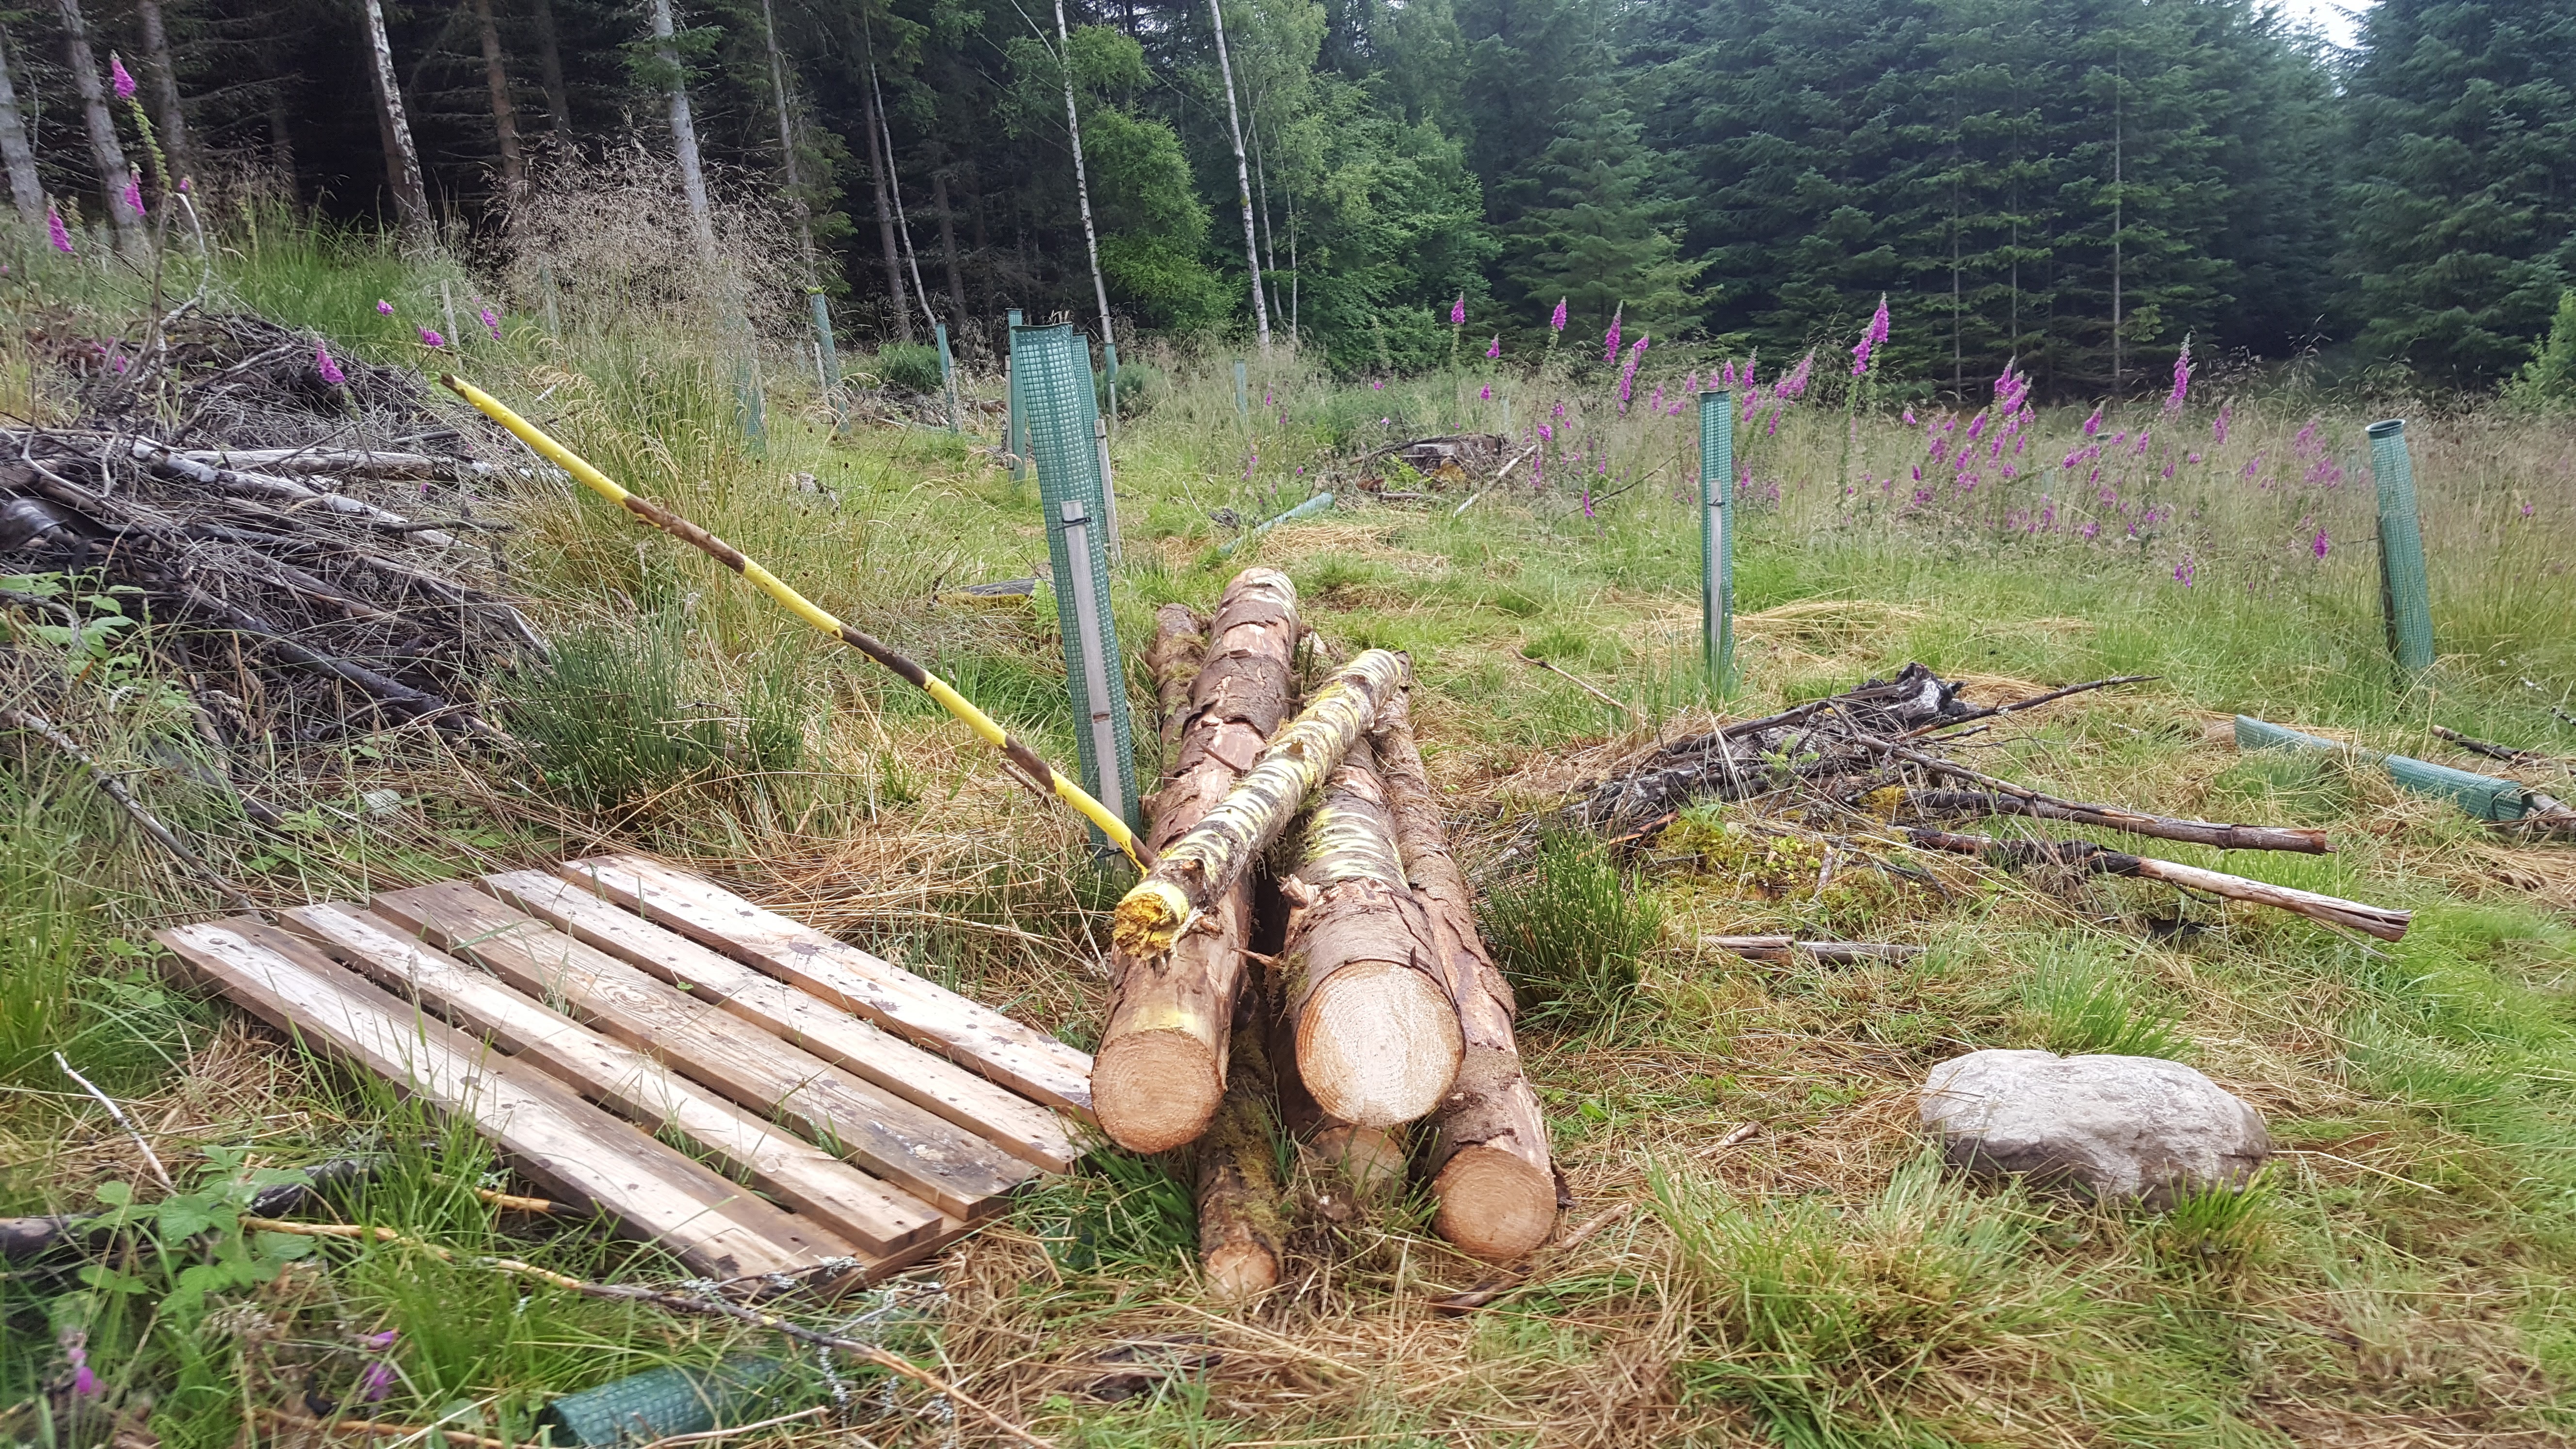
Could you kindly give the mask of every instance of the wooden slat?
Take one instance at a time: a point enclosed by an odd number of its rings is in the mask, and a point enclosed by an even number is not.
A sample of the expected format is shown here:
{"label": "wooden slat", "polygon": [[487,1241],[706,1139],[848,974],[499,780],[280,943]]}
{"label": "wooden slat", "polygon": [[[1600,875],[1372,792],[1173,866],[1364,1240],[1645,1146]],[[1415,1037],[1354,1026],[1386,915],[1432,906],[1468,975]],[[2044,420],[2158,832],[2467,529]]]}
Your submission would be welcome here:
{"label": "wooden slat", "polygon": [[483,876],[482,887],[566,934],[718,1004],[789,1042],[995,1143],[1021,1160],[1053,1172],[1069,1171],[1081,1154],[1066,1119],[945,1058],[928,1053],[796,987],[787,985],[623,909],[587,887],[536,870]]}
{"label": "wooden slat", "polygon": [[756,1026],[534,920],[461,880],[378,895],[372,913],[487,967],[531,997],[563,1004],[567,1012],[753,1110],[781,1115],[861,1166],[949,1213],[972,1221],[1002,1209],[1000,1198],[1036,1175],[1036,1169],[970,1133],[766,1033]]}
{"label": "wooden slat", "polygon": [[408,995],[568,1084],[581,1094],[650,1128],[667,1127],[689,1138],[801,1212],[848,1237],[872,1254],[890,1254],[939,1235],[942,1214],[781,1128],[673,1075],[665,1065],[565,1018],[487,974],[407,937],[396,927],[341,904],[302,907],[285,913],[290,928],[308,934],[327,950],[397,995]]}
{"label": "wooden slat", "polygon": [[567,862],[557,868],[564,879],[599,892],[649,919],[821,997],[919,1045],[966,1063],[1028,1096],[1091,1121],[1090,1056],[1011,1018],[702,880],[641,857],[618,855]]}
{"label": "wooden slat", "polygon": [[810,1271],[825,1259],[852,1256],[852,1246],[761,1201],[751,1192],[589,1105],[540,1072],[510,1064],[484,1045],[357,979],[304,942],[253,920],[231,919],[165,930],[155,934],[193,972],[269,1025],[388,1080],[440,1114],[466,1120],[554,1198],[606,1213],[630,1234],[667,1248],[700,1273],[717,1278]]}

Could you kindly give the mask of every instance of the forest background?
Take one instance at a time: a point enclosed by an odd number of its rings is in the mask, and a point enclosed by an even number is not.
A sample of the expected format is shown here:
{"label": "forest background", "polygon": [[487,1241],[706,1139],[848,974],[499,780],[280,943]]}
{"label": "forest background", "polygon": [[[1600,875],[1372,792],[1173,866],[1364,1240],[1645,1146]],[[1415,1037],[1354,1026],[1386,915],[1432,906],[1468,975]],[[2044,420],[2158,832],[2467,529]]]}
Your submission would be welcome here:
{"label": "forest background", "polygon": [[[2401,368],[2407,385],[2470,391],[2504,384],[2540,351],[2576,266],[2576,9],[2504,0],[2384,0],[2362,11],[2352,48],[2256,0],[1244,0],[1068,0],[1059,16],[1020,0],[688,0],[453,0],[55,0],[0,12],[21,217],[115,218],[124,182],[96,146],[68,36],[130,60],[177,175],[354,226],[404,230],[488,275],[506,270],[515,200],[567,167],[672,160],[675,86],[715,191],[792,221],[772,283],[822,289],[846,335],[909,342],[935,318],[980,350],[1007,307],[1040,319],[1098,316],[1066,109],[1075,101],[1105,297],[1126,328],[1181,338],[1256,331],[1254,313],[1343,374],[1402,372],[1455,357],[1463,327],[1478,347],[1538,348],[1561,297],[1570,334],[1598,337],[1622,314],[1629,334],[1777,358],[1861,329],[1884,293],[1895,316],[1887,372],[1961,399],[2016,357],[2048,398],[2138,394],[2157,386],[2186,336],[2202,358],[2321,359],[2339,376]],[[160,181],[133,156],[143,197]]]}

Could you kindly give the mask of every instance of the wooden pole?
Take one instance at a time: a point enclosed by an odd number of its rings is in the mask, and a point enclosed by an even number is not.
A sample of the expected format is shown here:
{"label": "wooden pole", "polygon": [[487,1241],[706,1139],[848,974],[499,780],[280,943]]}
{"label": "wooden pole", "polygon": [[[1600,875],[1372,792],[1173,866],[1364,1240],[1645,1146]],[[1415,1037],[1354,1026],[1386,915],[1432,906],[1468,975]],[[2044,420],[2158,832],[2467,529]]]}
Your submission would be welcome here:
{"label": "wooden pole", "polygon": [[[1113,997],[1093,1069],[1093,1106],[1105,1131],[1130,1151],[1160,1152],[1194,1140],[1205,1131],[1224,1094],[1234,1005],[1241,991],[1250,915],[1249,887],[1239,876],[1213,898],[1198,927],[1182,934],[1167,951],[1148,954],[1112,949]],[[1191,671],[1182,708],[1171,709],[1188,644],[1172,636],[1188,619],[1187,611],[1166,605],[1147,656],[1165,702],[1166,776],[1151,804],[1148,849],[1160,853],[1223,802],[1279,729],[1293,698],[1292,657],[1300,629],[1294,587],[1283,573],[1259,567],[1243,572],[1228,587],[1215,614],[1203,665]]]}

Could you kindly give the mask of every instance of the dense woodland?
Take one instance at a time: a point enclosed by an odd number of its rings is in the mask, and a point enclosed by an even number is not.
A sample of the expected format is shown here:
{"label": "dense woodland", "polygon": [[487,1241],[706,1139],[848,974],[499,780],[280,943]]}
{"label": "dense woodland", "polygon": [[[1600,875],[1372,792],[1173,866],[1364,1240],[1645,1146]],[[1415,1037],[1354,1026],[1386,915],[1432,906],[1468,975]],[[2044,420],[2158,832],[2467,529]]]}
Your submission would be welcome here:
{"label": "dense woodland", "polygon": [[[1017,0],[654,0],[45,0],[2,11],[14,183],[94,221],[117,213],[84,97],[120,57],[181,172],[271,193],[345,223],[436,235],[468,258],[506,230],[512,190],[565,157],[675,152],[674,85],[718,193],[778,200],[815,238],[811,276],[863,336],[909,337],[933,314],[973,338],[1005,308],[1092,319],[1098,311],[1067,103],[1074,102],[1102,289],[1125,329],[1253,334],[1256,294],[1271,325],[1350,373],[1437,365],[1499,334],[1507,353],[1598,342],[1608,325],[1780,359],[1857,332],[1885,294],[1899,375],[1967,393],[2016,356],[2050,396],[2150,388],[2187,335],[2201,356],[2333,356],[2465,390],[2496,386],[2534,355],[2576,270],[2576,8],[2524,0],[2378,0],[2348,53],[2244,0],[1626,0],[1060,0],[1052,11]],[[370,34],[382,34],[404,122],[391,124]]]}

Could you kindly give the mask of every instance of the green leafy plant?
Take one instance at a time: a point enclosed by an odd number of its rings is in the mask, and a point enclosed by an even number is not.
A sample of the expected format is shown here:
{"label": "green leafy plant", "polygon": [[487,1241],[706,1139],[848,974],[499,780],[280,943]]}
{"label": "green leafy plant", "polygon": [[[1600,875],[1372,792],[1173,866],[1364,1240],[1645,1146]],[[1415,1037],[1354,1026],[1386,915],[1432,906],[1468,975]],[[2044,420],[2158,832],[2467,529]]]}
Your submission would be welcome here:
{"label": "green leafy plant", "polygon": [[1111,1273],[1126,1271],[1160,1272],[1178,1265],[1196,1251],[1198,1240],[1194,1177],[1186,1163],[1167,1157],[1145,1157],[1104,1147],[1088,1155],[1081,1173],[1048,1179],[1030,1194],[1020,1212],[1021,1219],[1060,1265],[1070,1270]]}
{"label": "green leafy plant", "polygon": [[2178,1014],[2151,1002],[2120,971],[2117,964],[2069,951],[2045,962],[2022,984],[2022,1004],[2036,1016],[2036,1035],[2048,1049],[2064,1054],[2103,1054],[2177,1058],[2186,1052],[2190,1040],[2177,1029]]}
{"label": "green leafy plant", "polygon": [[1557,1021],[1580,1028],[1618,1017],[1641,981],[1643,955],[1661,935],[1663,908],[1632,874],[1617,867],[1600,841],[1573,835],[1544,836],[1531,873],[1487,893],[1480,926],[1530,1021]]}
{"label": "green leafy plant", "polygon": [[587,805],[604,806],[628,803],[703,775],[721,758],[724,742],[723,722],[709,714],[694,714],[682,704],[679,650],[661,630],[595,629],[566,634],[543,666],[522,675],[508,712],[512,729],[535,748],[549,786]]}

